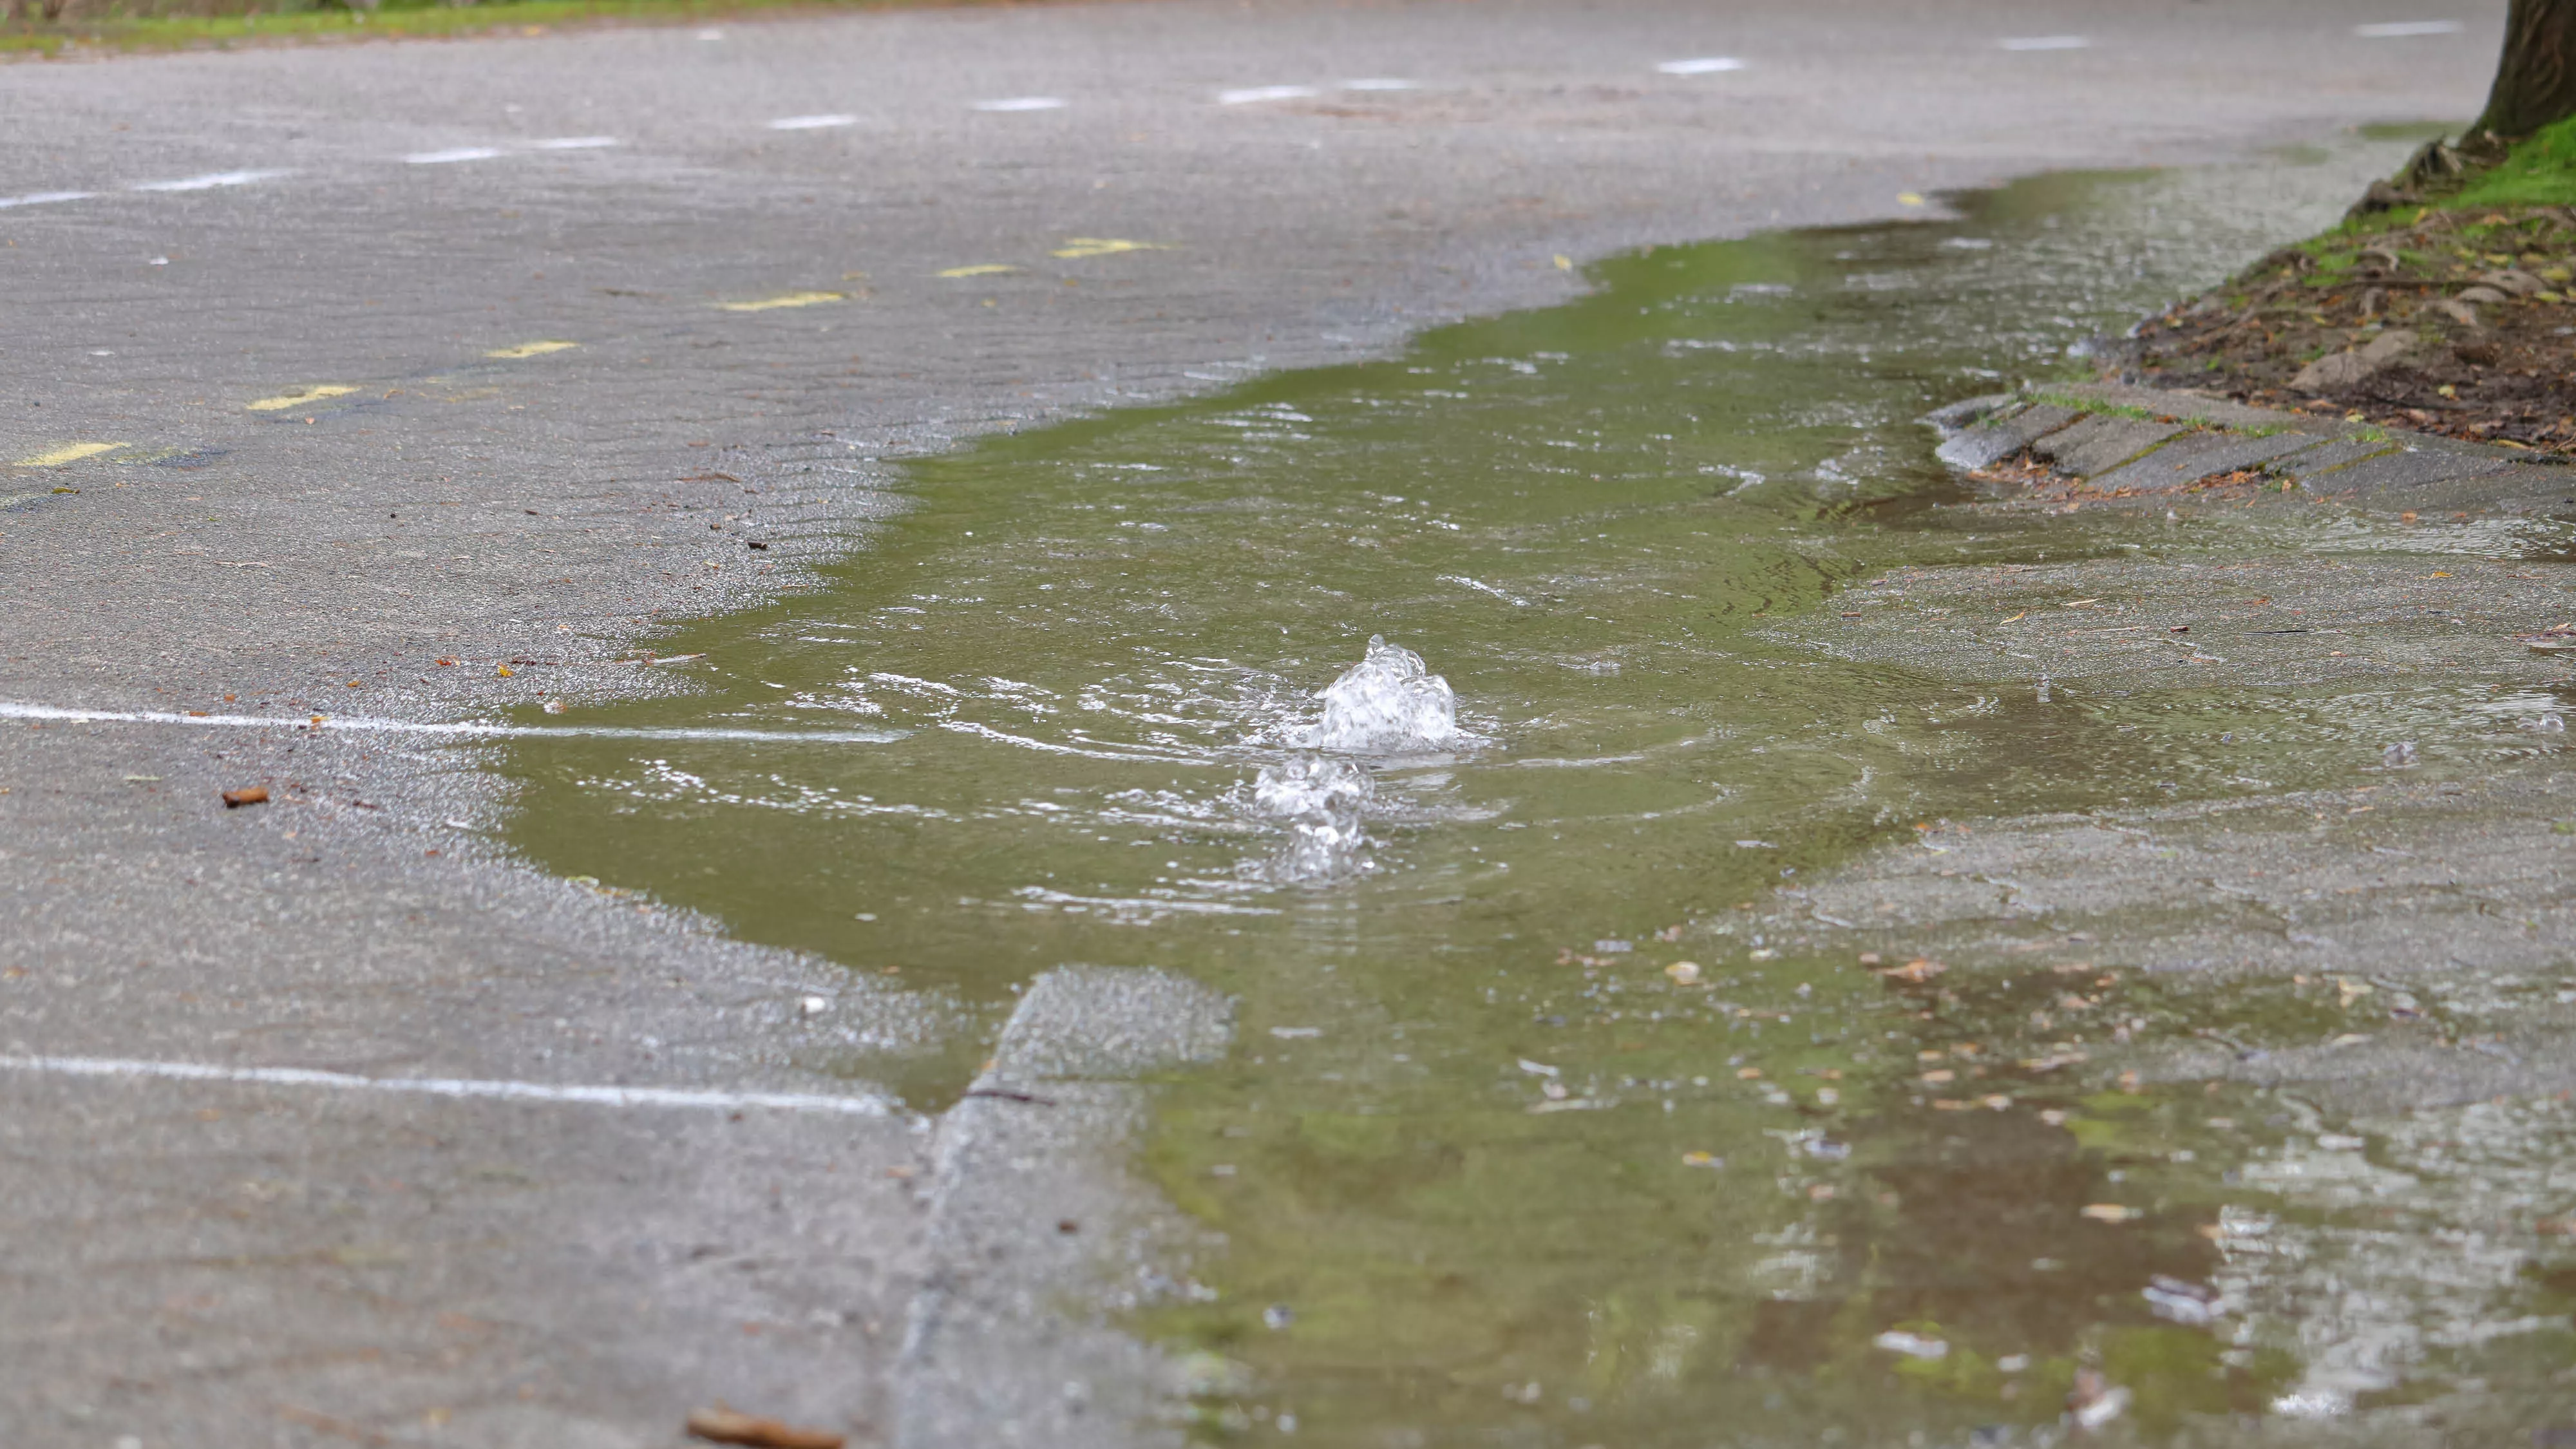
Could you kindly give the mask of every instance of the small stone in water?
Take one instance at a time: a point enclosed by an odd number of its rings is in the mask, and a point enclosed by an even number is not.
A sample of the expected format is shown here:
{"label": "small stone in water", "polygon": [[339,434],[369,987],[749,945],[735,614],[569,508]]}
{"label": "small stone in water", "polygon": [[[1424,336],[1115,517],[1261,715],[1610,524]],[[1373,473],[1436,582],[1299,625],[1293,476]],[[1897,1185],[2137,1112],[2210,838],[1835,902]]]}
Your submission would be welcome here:
{"label": "small stone in water", "polygon": [[1688,961],[1677,961],[1665,967],[1664,972],[1676,985],[1689,986],[1698,984],[1701,979],[1701,969],[1697,963]]}

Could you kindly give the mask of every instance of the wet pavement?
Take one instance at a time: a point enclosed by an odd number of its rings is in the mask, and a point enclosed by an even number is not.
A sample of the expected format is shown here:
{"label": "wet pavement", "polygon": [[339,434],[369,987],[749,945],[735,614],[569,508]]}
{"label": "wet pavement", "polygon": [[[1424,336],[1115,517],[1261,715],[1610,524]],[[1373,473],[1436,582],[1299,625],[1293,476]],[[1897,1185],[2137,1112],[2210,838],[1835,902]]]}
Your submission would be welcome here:
{"label": "wet pavement", "polygon": [[[2067,672],[2085,738],[2052,744],[1978,671],[1769,634],[1889,569],[2109,565],[2154,522],[1984,512],[1932,459],[1920,408],[2054,366],[2067,344],[2328,213],[2403,140],[2338,142],[2214,180],[2046,181],[1972,204],[1968,221],[1576,261],[1709,236],[1930,213],[1923,197],[2026,171],[2203,160],[2474,104],[2493,16],[2462,38],[2357,38],[2340,8],[1734,18],[1444,9],[949,13],[11,69],[8,126],[51,143],[2,185],[17,399],[6,699],[170,721],[17,719],[7,733],[9,1433],[37,1443],[670,1443],[685,1409],[713,1400],[912,1442],[1133,1442],[1159,1376],[1218,1429],[1663,1437],[1716,1412],[1788,1435],[1833,1419],[1829,1362],[1904,1391],[1847,1429],[2052,1423],[2070,1384],[2124,1421],[2442,1400],[2441,1413],[2513,1416],[2537,1378],[2541,1208],[2393,1338],[2374,1278],[2276,1272],[2240,1293],[2222,1258],[2257,1226],[2223,1172],[2494,1164],[2552,1127],[2524,1047],[2322,1041],[2295,982],[2276,1037],[2090,1053],[2006,1094],[2012,1110],[1917,1107],[1891,1064],[2008,1037],[1980,1018],[1979,909],[1926,886],[1920,935],[1757,926],[1785,869],[1863,895],[1907,876],[1907,818],[2057,822],[2197,803],[2102,775],[2000,768],[2115,745],[2122,726]],[[2364,787],[2336,773],[2394,726],[2419,758],[2406,830],[2511,840],[2554,799],[2538,763],[2509,771],[2455,700],[2374,704],[2367,732],[2278,708],[2277,809]],[[2414,1051],[2509,1098],[2438,1132],[2251,1108],[2222,1152],[2227,1095],[2368,1073],[2333,1053]],[[1371,633],[1421,650],[1458,691],[1458,736],[1394,767],[1307,731]],[[1992,1179],[1924,1156],[1956,1123],[2028,1196],[2082,1293],[1962,1208]],[[2429,545],[2387,523],[2189,546],[2410,564]],[[1235,998],[1238,1045],[1215,1066],[1188,995],[1130,994],[1065,966],[1162,968]],[[2409,1250],[2339,1204],[2274,1211],[2309,1263]],[[1126,1034],[1181,1042],[1102,1065],[1014,1045]],[[1829,950],[1941,950],[1951,965],[1890,984]],[[508,717],[508,745],[336,725]],[[1574,304],[1397,345],[1420,326],[1602,290]],[[960,439],[1109,405],[1133,410],[945,454]],[[2267,49],[2311,56],[2314,85],[2259,84]],[[2428,1188],[2403,1198],[2425,1234],[2470,1231]],[[2069,857],[2165,903],[2105,842]],[[2507,1010],[2431,983],[2408,1010]],[[272,803],[228,811],[216,792],[265,783]]]}
{"label": "wet pavement", "polygon": [[[1718,1422],[1738,1441],[2051,1435],[2068,1409],[2149,1433],[2532,1416],[2554,1383],[2483,1355],[2547,1359],[2554,1300],[2490,1269],[2550,1260],[2541,1197],[2486,1226],[2485,1296],[2386,1284],[2322,1322],[2310,1296],[2349,1283],[2336,1266],[2288,1282],[2251,1259],[2285,1213],[2337,1255],[2359,1220],[2305,1179],[2368,1145],[2364,1103],[2319,1087],[2357,1074],[2419,1106],[2556,1092],[2563,661],[2525,643],[2562,599],[2559,474],[2461,452],[2451,471],[2512,480],[2520,503],[2429,525],[2299,459],[2351,430],[2249,415],[2206,435],[2073,393],[2010,437],[2094,478],[2074,502],[1949,471],[1922,416],[2011,368],[2046,371],[2266,227],[2285,188],[2333,193],[2338,161],[2170,176],[2066,176],[1960,199],[1961,221],[1814,230],[1621,258],[1582,302],[1432,332],[1395,362],[1285,374],[1207,400],[999,439],[907,470],[914,505],[820,591],[674,635],[699,693],[583,714],[627,730],[767,730],[762,744],[518,740],[515,837],[536,861],[709,912],[743,933],[936,989],[989,1021],[1054,963],[1186,971],[1235,997],[1241,1038],[1223,1062],[1164,1076],[1146,1161],[1175,1204],[1221,1237],[1169,1271],[1104,1290],[1139,1329],[1182,1350],[1206,1428],[1338,1443],[1675,1442]],[[944,1049],[814,1056],[936,1108],[975,1070]],[[2381,1238],[2461,1232],[2453,1203],[2389,1182]],[[2193,486],[2234,460],[2279,462],[2292,485]],[[820,753],[798,739],[853,724],[886,730],[882,744]],[[1053,1101],[968,1101],[976,1113],[1043,1119]],[[2546,1111],[2519,1150],[2554,1152]]]}

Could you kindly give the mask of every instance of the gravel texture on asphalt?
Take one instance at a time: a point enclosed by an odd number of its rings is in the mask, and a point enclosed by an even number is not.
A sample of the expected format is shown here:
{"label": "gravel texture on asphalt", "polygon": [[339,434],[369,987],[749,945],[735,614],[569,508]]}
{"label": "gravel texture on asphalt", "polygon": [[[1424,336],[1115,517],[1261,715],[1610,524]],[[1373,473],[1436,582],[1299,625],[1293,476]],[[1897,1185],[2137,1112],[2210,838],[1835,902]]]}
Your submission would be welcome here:
{"label": "gravel texture on asphalt", "polygon": [[[1214,388],[1259,371],[1382,354],[1425,325],[1569,296],[1575,261],[1641,245],[1907,213],[1912,198],[2034,170],[2219,160],[2361,122],[2465,115],[2481,95],[2503,7],[2481,2],[2465,35],[2409,44],[2355,40],[2347,7],[2311,0],[2081,8],[1992,0],[1929,9],[1885,0],[1719,13],[1701,5],[1186,3],[933,11],[436,44],[363,44],[9,67],[0,100],[12,160],[0,211],[11,320],[1,345],[0,700],[49,706],[455,720],[548,697],[676,687],[639,657],[660,623],[802,588],[892,508],[885,463],[995,430]],[[490,1101],[0,1071],[0,1141],[9,1153],[0,1438],[15,1444],[658,1446],[703,1403],[944,1443],[984,1442],[956,1397],[906,1422],[892,1371],[930,1274],[989,1273],[978,1302],[1052,1303],[1011,1261],[953,1262],[923,1225],[932,1135],[907,1118]],[[860,988],[826,964],[728,943],[709,923],[526,870],[484,842],[506,800],[454,742],[145,724],[13,721],[2,729],[0,1052],[501,1081],[862,1094],[824,1069],[833,1050],[935,1035],[955,1024],[936,996]],[[1130,1204],[1102,1129],[1085,1126],[1024,1142],[1045,1180]],[[999,1352],[981,1364],[995,1422],[1066,1387]],[[1062,1216],[999,1172],[966,1179],[981,1215]],[[2074,29],[2092,48],[2021,53],[1999,39]],[[1080,1433],[1122,1443],[1146,1431],[1104,1411]],[[258,782],[272,802],[228,811],[218,792]],[[976,109],[1034,95],[1061,109]]]}

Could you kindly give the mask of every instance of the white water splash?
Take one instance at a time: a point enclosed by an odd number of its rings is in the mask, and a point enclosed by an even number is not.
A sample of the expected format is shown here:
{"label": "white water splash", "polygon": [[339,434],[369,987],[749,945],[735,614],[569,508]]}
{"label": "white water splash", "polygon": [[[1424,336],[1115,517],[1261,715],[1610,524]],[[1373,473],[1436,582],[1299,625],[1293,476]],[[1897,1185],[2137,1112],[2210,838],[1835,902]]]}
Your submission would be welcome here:
{"label": "white water splash", "polygon": [[1371,869],[1362,817],[1376,793],[1367,771],[1350,761],[1307,754],[1261,770],[1252,788],[1253,802],[1258,813],[1286,827],[1288,838],[1267,864],[1263,873],[1284,884],[1321,884],[1365,873]]}
{"label": "white water splash", "polygon": [[1430,673],[1420,655],[1372,635],[1363,661],[1346,671],[1322,692],[1325,713],[1303,742],[1312,748],[1350,753],[1385,754],[1446,749],[1460,741],[1454,692],[1443,677]]}

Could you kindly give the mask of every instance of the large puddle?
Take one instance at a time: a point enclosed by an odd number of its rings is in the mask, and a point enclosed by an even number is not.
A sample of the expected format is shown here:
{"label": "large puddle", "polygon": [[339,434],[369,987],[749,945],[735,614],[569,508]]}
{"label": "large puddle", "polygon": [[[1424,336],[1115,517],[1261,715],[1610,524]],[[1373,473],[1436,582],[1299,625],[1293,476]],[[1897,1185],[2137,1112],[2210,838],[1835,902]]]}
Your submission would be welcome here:
{"label": "large puddle", "polygon": [[2321,694],[2255,699],[2186,690],[2099,704],[1853,662],[1767,641],[1847,583],[1889,570],[2163,550],[2405,547],[2346,521],[2177,534],[2154,519],[1971,514],[1915,418],[1940,402],[2064,368],[2069,349],[2328,216],[2393,154],[2361,146],[2231,171],[2049,178],[1966,199],[1964,218],[1659,250],[1601,265],[1586,300],[1438,331],[1397,361],[1264,378],[1213,398],[997,439],[907,468],[912,507],[814,595],[691,628],[664,652],[701,654],[701,694],[592,712],[609,723],[891,727],[877,746],[549,741],[515,747],[519,844],[549,868],[714,913],[743,938],[813,951],[953,1001],[958,1027],[945,1051],[901,1058],[818,1031],[808,1064],[896,1084],[931,1108],[965,1084],[1018,984],[1059,963],[1164,966],[1241,998],[1235,1055],[1169,1084],[1146,1162],[1173,1199],[1225,1237],[1195,1293],[1145,1309],[1143,1328],[1203,1357],[1205,1433],[1371,1446],[2003,1443],[2095,1425],[2114,1435],[2396,1419],[2468,1380],[2540,1396],[2569,1358],[2564,1281],[2486,1245],[2461,1174],[2545,1196],[2554,1108],[2499,1106],[2440,1128],[2437,1173],[2347,1138],[2292,1100],[2202,1088],[2108,1090],[2052,1055],[2085,1035],[2049,1015],[2099,1007],[2141,1033],[2227,1022],[2247,1039],[2333,1030],[2314,991],[2126,980],[2114,969],[1953,979],[1937,994],[1752,929],[1738,908],[1928,821],[2167,798],[2255,773],[2282,790],[2349,775],[2353,716]]}

